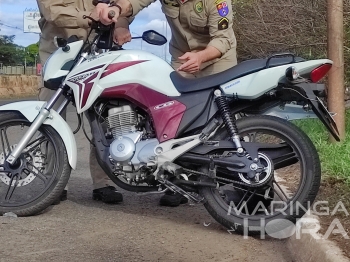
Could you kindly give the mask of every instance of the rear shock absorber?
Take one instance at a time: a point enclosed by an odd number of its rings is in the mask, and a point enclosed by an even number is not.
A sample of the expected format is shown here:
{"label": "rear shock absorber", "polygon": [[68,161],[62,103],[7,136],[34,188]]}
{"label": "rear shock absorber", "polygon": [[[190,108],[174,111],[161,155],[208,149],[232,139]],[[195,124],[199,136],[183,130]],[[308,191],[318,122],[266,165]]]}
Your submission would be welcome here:
{"label": "rear shock absorber", "polygon": [[230,136],[232,140],[235,144],[237,148],[237,152],[241,155],[244,151],[244,150],[241,143],[240,138],[238,134],[238,131],[235,120],[232,118],[227,100],[225,96],[222,96],[222,94],[220,90],[215,90],[214,94],[215,96],[215,100],[224,123]]}

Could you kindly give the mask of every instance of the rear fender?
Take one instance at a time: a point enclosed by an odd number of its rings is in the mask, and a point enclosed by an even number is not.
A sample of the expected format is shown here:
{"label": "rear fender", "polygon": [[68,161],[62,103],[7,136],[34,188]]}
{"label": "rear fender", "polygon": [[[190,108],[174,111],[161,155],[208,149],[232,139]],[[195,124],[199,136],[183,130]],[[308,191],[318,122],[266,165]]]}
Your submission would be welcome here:
{"label": "rear fender", "polygon": [[[58,133],[63,141],[67,152],[70,165],[74,170],[76,168],[77,158],[77,148],[75,138],[71,129],[65,120],[55,111],[51,109],[49,118],[45,120],[44,124],[52,126]],[[43,107],[46,102],[40,101],[22,101],[8,104],[0,107],[0,111],[17,111],[21,113],[28,121],[33,122],[39,113],[40,109]]]}
{"label": "rear fender", "polygon": [[315,95],[313,86],[316,84],[305,82],[289,86],[289,88],[295,90],[301,96],[308,101],[308,102],[311,106],[313,111],[315,114],[320,120],[332,135],[336,141],[340,141],[340,137],[338,129],[335,120],[333,119],[333,115],[328,110],[320,99]]}

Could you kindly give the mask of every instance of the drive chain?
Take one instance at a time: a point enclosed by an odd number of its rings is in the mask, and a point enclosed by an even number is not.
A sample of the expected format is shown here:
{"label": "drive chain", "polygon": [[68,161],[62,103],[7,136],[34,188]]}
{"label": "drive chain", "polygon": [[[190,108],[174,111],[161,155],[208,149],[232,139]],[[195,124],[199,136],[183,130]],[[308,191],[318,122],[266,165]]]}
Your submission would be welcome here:
{"label": "drive chain", "polygon": [[[223,181],[233,183],[244,186],[252,186],[247,184],[246,183],[237,181],[224,178],[219,177],[218,179],[223,180]],[[184,171],[190,173],[198,175],[201,175],[206,176],[210,178],[212,177],[209,177],[208,174],[201,172],[189,169],[183,168]],[[252,187],[254,187],[253,185]]]}

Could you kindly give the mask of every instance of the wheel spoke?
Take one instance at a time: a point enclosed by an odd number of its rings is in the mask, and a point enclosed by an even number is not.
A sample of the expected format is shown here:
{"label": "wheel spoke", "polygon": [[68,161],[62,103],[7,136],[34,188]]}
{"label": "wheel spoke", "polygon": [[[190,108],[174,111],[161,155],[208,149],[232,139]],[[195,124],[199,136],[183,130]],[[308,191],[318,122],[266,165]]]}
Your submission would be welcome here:
{"label": "wheel spoke", "polygon": [[256,195],[256,189],[252,192],[250,191],[248,192],[252,194],[248,197],[247,201],[245,201],[245,205],[247,205],[250,200],[251,200],[254,195]]}
{"label": "wheel spoke", "polygon": [[[282,201],[286,201],[290,199],[289,198],[282,189],[280,185],[278,184],[276,180],[273,180],[273,184],[275,184],[279,190],[277,190],[272,187],[274,191],[277,195]],[[284,198],[284,200],[281,196],[280,193],[282,193],[282,194]]]}
{"label": "wheel spoke", "polygon": [[[9,155],[11,153],[10,150],[10,146],[6,132],[6,130],[7,129],[3,128],[0,130],[0,134],[1,142],[5,158],[6,159]],[[6,153],[6,148],[8,151],[7,155]]]}
{"label": "wheel spoke", "polygon": [[[250,190],[249,189],[245,189],[241,187],[235,186],[232,184],[227,184],[223,182],[218,182],[224,185],[227,185],[237,190],[243,191],[246,192],[250,192]],[[237,181],[229,180],[224,178],[218,177],[215,178],[219,180],[229,181],[230,183],[234,183]],[[255,193],[256,196],[265,197],[265,195],[259,193]],[[273,200],[273,198],[269,197],[265,199],[269,200]]]}
{"label": "wheel spoke", "polygon": [[[20,178],[19,174],[14,174],[16,175],[13,175],[10,181],[7,192],[5,196],[5,201],[9,201],[18,185],[20,180]],[[13,186],[13,182],[15,182],[14,184]]]}
{"label": "wheel spoke", "polygon": [[26,150],[27,148],[26,153],[28,152],[32,152],[35,149],[41,144],[45,142],[48,142],[49,140],[43,136],[42,136],[38,138],[27,145]]}
{"label": "wheel spoke", "polygon": [[248,194],[249,193],[251,192],[248,190],[247,190],[241,199],[237,206],[238,209],[240,205],[241,206],[244,201],[244,199]]}
{"label": "wheel spoke", "polygon": [[27,171],[29,172],[28,176],[31,172],[32,173],[44,182],[45,186],[48,180],[48,178],[37,168],[31,163],[29,162],[26,163],[32,167],[32,168],[36,170],[36,172],[34,172],[28,168],[22,169]]}
{"label": "wheel spoke", "polygon": [[32,171],[26,168],[25,167],[22,171],[27,177],[32,173]]}
{"label": "wheel spoke", "polygon": [[294,164],[298,162],[299,160],[296,153],[295,152],[291,152],[293,153],[286,154],[276,158],[272,159],[274,164],[274,169],[277,170],[281,168],[283,168]]}

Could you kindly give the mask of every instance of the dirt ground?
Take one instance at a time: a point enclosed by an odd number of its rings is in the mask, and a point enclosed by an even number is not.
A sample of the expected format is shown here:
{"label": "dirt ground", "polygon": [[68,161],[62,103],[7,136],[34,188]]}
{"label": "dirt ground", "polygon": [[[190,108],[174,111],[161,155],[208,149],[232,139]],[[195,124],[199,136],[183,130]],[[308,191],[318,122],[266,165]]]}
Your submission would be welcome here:
{"label": "dirt ground", "polygon": [[[124,203],[116,205],[109,205],[91,200],[92,184],[89,172],[88,161],[89,145],[81,131],[76,136],[79,154],[78,169],[72,173],[69,183],[68,200],[56,206],[52,206],[37,216],[23,218],[0,217],[0,261],[85,261],[202,261],[218,261],[222,262],[235,261],[246,261],[293,262],[293,257],[287,248],[285,240],[268,239],[264,240],[253,238],[244,239],[241,235],[229,234],[225,229],[212,219],[202,205],[191,206],[187,204],[176,208],[162,207],[158,205],[160,195],[140,196],[123,190]],[[68,121],[73,124],[75,120],[75,113],[70,109],[68,113]],[[75,129],[75,123],[71,127]]]}
{"label": "dirt ground", "polygon": [[[90,197],[89,179],[71,178],[69,200],[57,206],[52,207],[42,214],[33,217],[21,218],[0,217],[1,242],[0,251],[0,261],[147,261],[279,261],[293,261],[284,241],[272,240],[262,240],[251,238],[246,240],[242,237],[234,234],[230,234],[210,217],[202,206],[191,206],[187,205],[175,208],[158,207],[158,196],[146,197],[139,197],[128,193],[124,193],[125,200],[123,204],[112,206],[92,201]],[[210,223],[209,227],[203,226]]]}
{"label": "dirt ground", "polygon": [[[341,206],[336,207],[341,200],[345,208],[348,213],[350,212],[350,188],[342,180],[327,178],[322,183],[316,200],[321,201],[327,201],[330,203],[325,206],[329,207],[330,213],[337,210],[332,216],[332,214],[323,216],[319,216],[321,224],[321,228],[320,232],[323,236],[325,234],[334,220],[335,219],[339,219],[341,225],[345,230],[348,237],[350,237],[350,224],[349,213],[348,215],[343,211]],[[346,239],[343,235],[339,234],[330,234],[329,239],[335,242],[341,249],[346,257],[350,258],[350,239]],[[335,230],[341,228],[335,227]]]}

